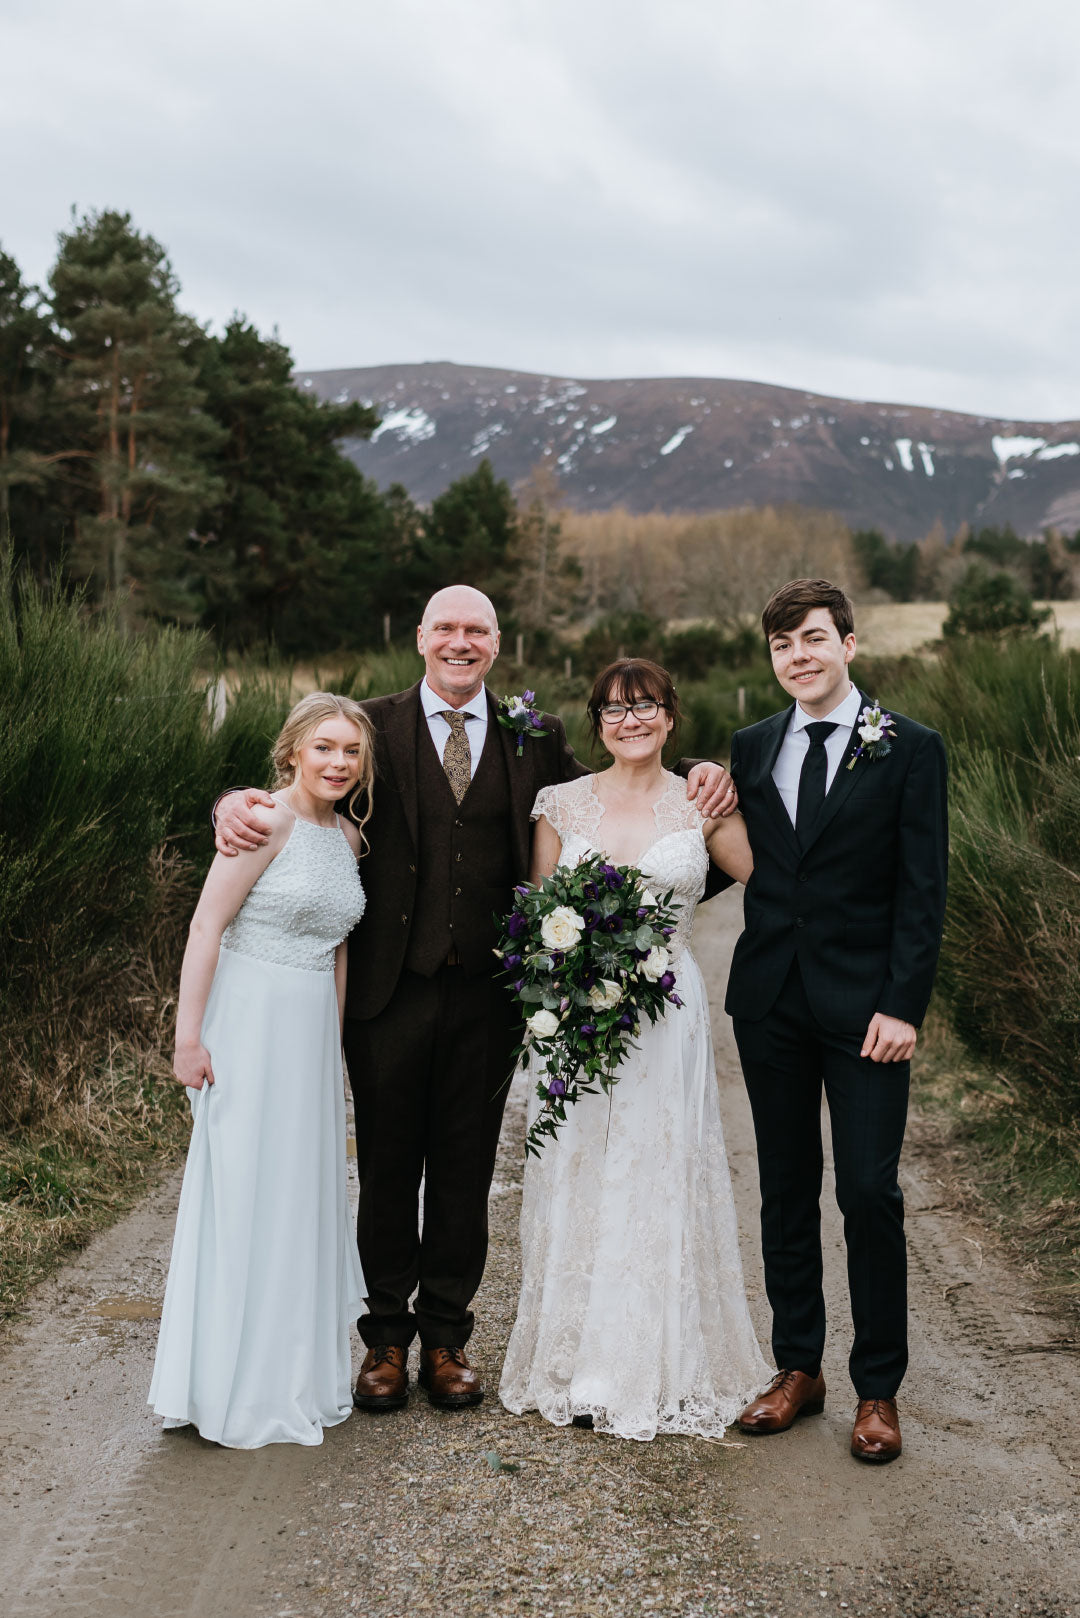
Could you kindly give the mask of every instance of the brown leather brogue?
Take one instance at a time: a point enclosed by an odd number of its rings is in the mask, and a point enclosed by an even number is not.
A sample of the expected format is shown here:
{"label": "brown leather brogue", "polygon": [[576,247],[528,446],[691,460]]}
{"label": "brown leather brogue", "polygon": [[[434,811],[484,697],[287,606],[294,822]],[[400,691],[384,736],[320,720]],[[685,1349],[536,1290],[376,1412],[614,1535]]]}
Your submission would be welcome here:
{"label": "brown leather brogue", "polygon": [[739,1428],[746,1433],[758,1435],[777,1433],[787,1430],[798,1416],[820,1413],[824,1407],[826,1388],[822,1374],[812,1377],[799,1371],[780,1370],[764,1392],[744,1409],[738,1419]]}
{"label": "brown leather brogue", "polygon": [[430,1403],[439,1408],[453,1409],[476,1405],[483,1399],[484,1389],[479,1375],[469,1364],[465,1351],[460,1347],[442,1347],[433,1349],[421,1348],[418,1381],[427,1392]]}
{"label": "brown leather brogue", "polygon": [[902,1441],[895,1397],[858,1400],[851,1441],[851,1454],[859,1459],[871,1463],[885,1463],[893,1460],[902,1453]]}
{"label": "brown leather brogue", "polygon": [[356,1408],[372,1412],[399,1409],[407,1404],[408,1395],[407,1350],[397,1344],[369,1347],[356,1382],[353,1401]]}

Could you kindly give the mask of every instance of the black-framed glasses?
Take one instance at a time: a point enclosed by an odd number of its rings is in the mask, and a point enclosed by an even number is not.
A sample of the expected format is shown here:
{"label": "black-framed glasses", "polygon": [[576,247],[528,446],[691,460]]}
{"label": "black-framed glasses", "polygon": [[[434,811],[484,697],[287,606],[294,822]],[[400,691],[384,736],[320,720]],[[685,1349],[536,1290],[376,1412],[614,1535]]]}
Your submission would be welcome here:
{"label": "black-framed glasses", "polygon": [[599,712],[601,719],[606,723],[614,724],[621,723],[630,713],[639,720],[646,721],[654,719],[658,714],[661,704],[655,700],[640,700],[628,705],[623,703],[612,703],[601,706]]}

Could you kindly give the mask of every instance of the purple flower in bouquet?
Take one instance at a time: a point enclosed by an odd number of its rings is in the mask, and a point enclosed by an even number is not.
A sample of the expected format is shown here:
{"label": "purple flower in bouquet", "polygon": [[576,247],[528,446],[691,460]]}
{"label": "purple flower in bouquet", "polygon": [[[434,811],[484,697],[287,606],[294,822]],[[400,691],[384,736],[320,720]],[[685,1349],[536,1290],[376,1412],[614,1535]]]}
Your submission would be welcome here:
{"label": "purple flower in bouquet", "polygon": [[634,1019],[631,1013],[625,1012],[618,1018],[617,1027],[629,1030],[634,1026]]}
{"label": "purple flower in bouquet", "polygon": [[669,991],[674,987],[676,980],[675,976],[672,972],[668,971],[661,975],[659,982],[660,988],[665,991]]}
{"label": "purple flower in bouquet", "polygon": [[511,938],[516,940],[524,936],[528,930],[528,923],[526,917],[518,911],[512,911],[507,919],[506,929]]}
{"label": "purple flower in bouquet", "polygon": [[592,1023],[587,1022],[582,1024],[579,1031],[582,1037],[588,1039],[594,1038],[596,1034],[596,1025]]}
{"label": "purple flower in bouquet", "polygon": [[557,1099],[561,1098],[565,1096],[567,1087],[565,1081],[557,1077],[550,1080],[547,1086],[547,1094],[551,1097]]}
{"label": "purple flower in bouquet", "polygon": [[509,953],[504,958],[504,965],[507,970],[515,969],[521,965],[522,958],[520,954],[516,953]]}
{"label": "purple flower in bouquet", "polygon": [[602,930],[608,933],[617,935],[623,931],[623,920],[617,914],[613,914],[604,921]]}
{"label": "purple flower in bouquet", "polygon": [[609,891],[615,891],[621,888],[624,884],[625,879],[622,873],[614,866],[605,862],[600,865],[600,872]]}
{"label": "purple flower in bouquet", "polygon": [[592,882],[586,882],[583,887],[583,896],[587,899],[592,900],[596,900],[600,894],[597,885]]}
{"label": "purple flower in bouquet", "polygon": [[684,1003],[680,996],[676,993],[672,993],[668,995],[669,1002],[675,1006],[681,1008]]}

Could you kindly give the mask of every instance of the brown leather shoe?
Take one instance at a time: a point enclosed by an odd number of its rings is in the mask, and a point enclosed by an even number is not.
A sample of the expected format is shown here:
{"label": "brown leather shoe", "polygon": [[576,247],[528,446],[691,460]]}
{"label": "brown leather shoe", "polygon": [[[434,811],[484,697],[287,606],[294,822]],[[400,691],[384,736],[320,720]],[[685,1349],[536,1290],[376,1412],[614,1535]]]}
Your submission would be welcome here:
{"label": "brown leather shoe", "polygon": [[421,1348],[418,1381],[427,1392],[430,1403],[436,1407],[450,1409],[476,1405],[483,1399],[484,1391],[479,1375],[469,1365],[464,1349],[460,1347],[444,1347],[435,1349]]}
{"label": "brown leather shoe", "polygon": [[408,1396],[407,1350],[399,1345],[383,1345],[369,1348],[366,1354],[355,1386],[353,1402],[356,1408],[374,1412],[398,1409],[406,1405]]}
{"label": "brown leather shoe", "polygon": [[872,1463],[890,1462],[902,1453],[902,1441],[895,1397],[858,1400],[851,1442],[851,1453],[860,1460]]}
{"label": "brown leather shoe", "polygon": [[758,1435],[775,1433],[787,1430],[799,1415],[820,1413],[824,1407],[826,1391],[824,1379],[820,1373],[813,1378],[802,1372],[781,1370],[775,1376],[767,1389],[744,1409],[738,1419],[739,1428],[746,1433]]}

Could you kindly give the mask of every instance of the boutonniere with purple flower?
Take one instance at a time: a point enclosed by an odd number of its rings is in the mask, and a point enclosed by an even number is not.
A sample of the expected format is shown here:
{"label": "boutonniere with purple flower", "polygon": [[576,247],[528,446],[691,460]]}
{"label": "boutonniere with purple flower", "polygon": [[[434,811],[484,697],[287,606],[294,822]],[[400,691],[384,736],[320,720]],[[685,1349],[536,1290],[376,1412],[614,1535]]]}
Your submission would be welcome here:
{"label": "boutonniere with purple flower", "polygon": [[500,724],[514,733],[516,738],[516,755],[522,757],[526,738],[536,739],[548,733],[542,727],[540,712],[533,705],[535,701],[535,692],[525,691],[521,696],[505,696],[497,703],[497,717]]}
{"label": "boutonniere with purple flower", "polygon": [[857,727],[858,745],[847,765],[848,770],[853,769],[858,760],[865,757],[873,761],[885,757],[891,752],[891,743],[896,737],[895,721],[891,715],[883,711],[879,703],[866,705],[861,712]]}

